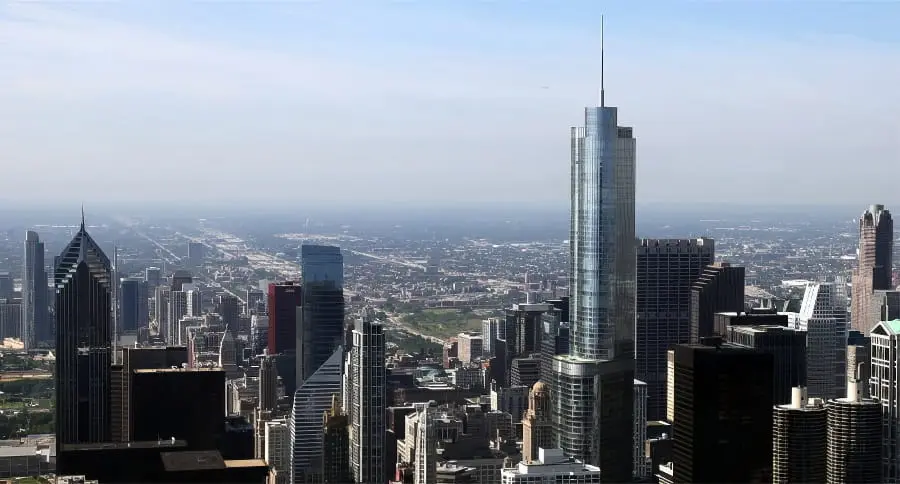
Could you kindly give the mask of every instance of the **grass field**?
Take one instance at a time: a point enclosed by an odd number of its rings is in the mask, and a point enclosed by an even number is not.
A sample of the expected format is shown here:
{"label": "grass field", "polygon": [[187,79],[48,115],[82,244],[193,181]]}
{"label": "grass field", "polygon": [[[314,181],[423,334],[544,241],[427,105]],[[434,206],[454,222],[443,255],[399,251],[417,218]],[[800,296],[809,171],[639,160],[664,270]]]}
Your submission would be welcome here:
{"label": "grass field", "polygon": [[402,317],[403,322],[421,333],[443,339],[447,339],[465,331],[473,331],[480,332],[482,327],[482,320],[486,317],[469,311],[462,311],[455,309],[427,309]]}
{"label": "grass field", "polygon": [[[11,402],[2,396],[0,396],[0,409],[7,410],[5,409],[19,410],[24,409],[33,410],[52,409],[52,400],[48,399],[26,399],[26,401],[19,401]],[[31,403],[37,403],[37,406],[32,406]]]}

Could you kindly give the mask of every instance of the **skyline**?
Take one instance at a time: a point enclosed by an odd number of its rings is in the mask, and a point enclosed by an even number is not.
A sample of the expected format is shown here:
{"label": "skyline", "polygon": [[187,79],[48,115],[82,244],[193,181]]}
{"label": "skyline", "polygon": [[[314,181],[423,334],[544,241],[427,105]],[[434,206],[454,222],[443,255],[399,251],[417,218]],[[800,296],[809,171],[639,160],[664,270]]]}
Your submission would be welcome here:
{"label": "skyline", "polygon": [[[9,115],[0,119],[5,175],[0,181],[2,198],[26,205],[76,199],[89,204],[148,203],[160,198],[207,204],[371,202],[390,205],[413,202],[423,207],[490,202],[566,208],[568,197],[568,127],[577,125],[584,107],[598,104],[600,14],[606,14],[606,105],[623,108],[621,124],[634,127],[638,141],[637,204],[721,202],[847,205],[856,213],[873,202],[896,206],[890,182],[900,176],[896,135],[900,95],[891,87],[900,81],[900,37],[888,23],[898,4],[730,4],[652,2],[653,15],[632,11],[623,4],[566,3],[397,3],[373,5],[361,2],[245,4],[44,4],[10,2],[0,5],[0,63],[15,67],[0,73],[0,101]],[[110,186],[96,191],[98,171]],[[91,183],[93,193],[85,193],[79,182]],[[843,199],[833,196],[839,183]],[[821,140],[841,139],[837,146]]]}

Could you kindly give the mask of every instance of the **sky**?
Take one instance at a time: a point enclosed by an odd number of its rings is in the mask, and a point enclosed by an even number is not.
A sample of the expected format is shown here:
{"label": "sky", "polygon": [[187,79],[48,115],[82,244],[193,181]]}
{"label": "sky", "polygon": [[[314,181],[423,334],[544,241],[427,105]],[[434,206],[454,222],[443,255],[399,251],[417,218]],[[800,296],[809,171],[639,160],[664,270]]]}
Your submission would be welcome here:
{"label": "sky", "polygon": [[633,126],[637,144],[637,203],[844,204],[865,208],[870,203],[900,204],[900,39],[900,2],[723,1],[480,1],[463,0],[193,1],[163,0],[48,2],[0,0],[0,199],[7,203],[146,204],[157,202],[247,204],[460,206],[499,204],[565,208],[569,194],[569,127],[583,123],[584,107],[597,105],[600,74],[600,16],[605,15],[606,104],[619,107],[619,124]]}

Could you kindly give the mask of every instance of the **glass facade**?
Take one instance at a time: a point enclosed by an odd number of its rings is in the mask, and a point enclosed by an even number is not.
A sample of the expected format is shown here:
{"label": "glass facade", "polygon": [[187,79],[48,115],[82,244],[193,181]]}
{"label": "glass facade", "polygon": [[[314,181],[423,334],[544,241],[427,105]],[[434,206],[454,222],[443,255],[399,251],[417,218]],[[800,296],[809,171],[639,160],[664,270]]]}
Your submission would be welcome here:
{"label": "glass facade", "polygon": [[585,109],[585,127],[572,128],[572,177],[570,245],[572,262],[570,278],[573,333],[573,354],[582,358],[607,360],[633,357],[635,274],[635,228],[634,224],[635,186],[635,141],[631,135],[631,128],[618,128],[616,107],[590,107]]}
{"label": "glass facade", "polygon": [[[56,348],[56,433],[57,445],[63,444],[109,442],[111,434],[111,417],[110,400],[112,341],[111,327],[112,301],[111,292],[112,278],[110,261],[86,231],[83,222],[80,230],[57,259],[55,273],[57,329]],[[58,469],[64,472],[69,462],[63,452],[58,452]]]}
{"label": "glass facade", "polygon": [[334,246],[312,245],[302,245],[301,250],[302,280],[302,284],[307,284],[313,282],[321,282],[325,281],[333,283],[338,288],[343,288],[343,258],[339,247]]}
{"label": "glass facade", "polygon": [[572,354],[553,357],[553,422],[558,446],[569,456],[600,467],[607,482],[626,482],[632,479],[632,432],[636,271],[635,260],[635,143],[631,128],[618,127],[616,107],[586,107],[584,127],[571,128],[570,317]]}

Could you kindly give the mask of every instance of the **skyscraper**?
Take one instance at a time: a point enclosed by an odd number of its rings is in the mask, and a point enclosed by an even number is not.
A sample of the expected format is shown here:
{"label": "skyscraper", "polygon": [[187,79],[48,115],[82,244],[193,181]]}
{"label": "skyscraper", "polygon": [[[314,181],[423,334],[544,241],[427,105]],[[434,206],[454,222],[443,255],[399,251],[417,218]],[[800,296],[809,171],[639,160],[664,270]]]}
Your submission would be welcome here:
{"label": "skyscraper", "polygon": [[859,238],[858,263],[853,275],[852,286],[852,329],[867,334],[877,322],[869,318],[873,290],[892,289],[893,220],[890,212],[882,205],[873,205],[859,218]]}
{"label": "skyscraper", "polygon": [[327,484],[345,484],[353,481],[350,476],[349,447],[349,422],[347,417],[340,408],[338,395],[334,394],[332,398],[332,407],[324,413],[323,428],[322,483]]}
{"label": "skyscraper", "polygon": [[772,355],[756,350],[714,343],[718,346],[693,344],[676,346],[674,350],[674,404],[673,449],[675,482],[694,483],[750,482],[764,482],[771,475],[772,453],[773,384]]}
{"label": "skyscraper", "polygon": [[631,128],[618,126],[618,108],[605,106],[602,80],[600,106],[585,108],[584,126],[571,128],[570,310],[572,354],[553,357],[553,423],[559,446],[567,455],[598,465],[608,482],[626,482],[632,479],[632,411],[634,363],[635,276],[635,139]]}
{"label": "skyscraper", "polygon": [[729,263],[719,262],[706,267],[700,277],[691,288],[691,306],[690,310],[691,324],[691,342],[697,343],[703,338],[713,336],[715,314],[721,312],[734,312],[739,313],[744,311],[745,279],[745,267],[733,266]]}
{"label": "skyscraper", "polygon": [[807,332],[807,383],[809,395],[813,397],[827,399],[837,398],[845,394],[847,382],[846,363],[847,339],[846,300],[836,283],[822,282],[807,284],[795,329]]}
{"label": "skyscraper", "polygon": [[121,281],[121,285],[119,297],[120,311],[120,326],[122,331],[134,332],[141,327],[146,326],[149,314],[147,310],[148,301],[147,286],[145,282],[136,278],[126,278]]}
{"label": "skyscraper", "polygon": [[665,413],[665,382],[666,352],[671,346],[690,342],[691,332],[691,287],[707,266],[714,262],[716,248],[712,239],[700,238],[696,239],[642,239],[637,247],[636,332],[636,378],[646,383],[647,399],[647,416],[649,420],[661,420]]}
{"label": "skyscraper", "polygon": [[[112,278],[110,261],[98,245],[87,232],[82,218],[81,228],[59,256],[55,272],[57,332],[56,345],[56,436],[58,445],[109,441],[111,437],[110,383],[111,348]],[[58,469],[61,474],[66,474],[64,452],[59,452]]]}
{"label": "skyscraper", "polygon": [[362,483],[383,482],[385,475],[384,467],[386,428],[386,387],[385,344],[383,324],[375,322],[367,310],[356,322],[352,333],[353,345],[350,355],[350,382],[351,388],[349,416],[351,428],[350,458],[352,475],[355,482]]}
{"label": "skyscraper", "polygon": [[21,320],[22,328],[20,333],[26,349],[43,342],[50,342],[53,338],[53,329],[50,322],[47,284],[48,278],[44,266],[45,252],[44,243],[40,241],[39,235],[33,231],[27,231],[24,244],[25,251],[24,256],[22,287],[22,306],[23,316]]}
{"label": "skyscraper", "polygon": [[[900,482],[900,462],[897,458],[900,447],[898,440],[900,429],[900,377],[898,373],[900,366],[900,320],[879,322],[870,332],[871,343],[871,396],[881,404],[884,427],[883,446],[883,474],[884,482]],[[863,362],[857,362],[857,378],[865,371]],[[861,388],[858,392],[862,394]]]}
{"label": "skyscraper", "polygon": [[298,340],[297,329],[302,319],[302,289],[299,283],[289,281],[268,285],[268,353],[275,356],[279,374],[282,378],[286,394],[292,394],[299,387],[297,375],[298,364],[297,359],[297,346]]}
{"label": "skyscraper", "polygon": [[240,312],[238,299],[233,295],[225,293],[218,296],[216,300],[217,311],[221,317],[223,323],[228,330],[237,333],[239,330],[238,317]]}
{"label": "skyscraper", "polygon": [[823,399],[807,399],[805,388],[798,387],[793,389],[791,403],[774,406],[773,423],[773,483],[821,483],[826,481],[827,413]]}
{"label": "skyscraper", "polygon": [[275,357],[266,355],[260,360],[259,375],[259,408],[264,411],[270,411],[274,410],[277,402],[277,371],[275,363]]}
{"label": "skyscraper", "polygon": [[525,463],[538,459],[539,448],[552,448],[552,440],[551,399],[548,386],[542,382],[536,382],[531,390],[529,397],[529,407],[522,421],[523,429],[523,442],[522,455]]}
{"label": "skyscraper", "polygon": [[315,479],[321,474],[323,435],[323,415],[332,405],[332,396],[341,392],[343,350],[339,347],[327,361],[297,389],[294,395],[291,428],[293,451],[293,482],[302,482]]}
{"label": "skyscraper", "polygon": [[[826,483],[831,484],[892,482],[888,476],[891,468],[896,468],[896,460],[888,454],[882,454],[894,439],[883,440],[882,428],[893,430],[894,426],[884,427],[888,419],[883,420],[882,413],[883,403],[877,399],[861,397],[860,387],[865,384],[857,377],[848,383],[847,397],[830,400],[827,407],[827,432]],[[885,480],[881,479],[884,471]]]}
{"label": "skyscraper", "polygon": [[298,334],[297,353],[297,379],[299,384],[318,369],[341,343],[344,331],[343,260],[339,246],[303,245],[301,249],[302,289],[301,322]]}

